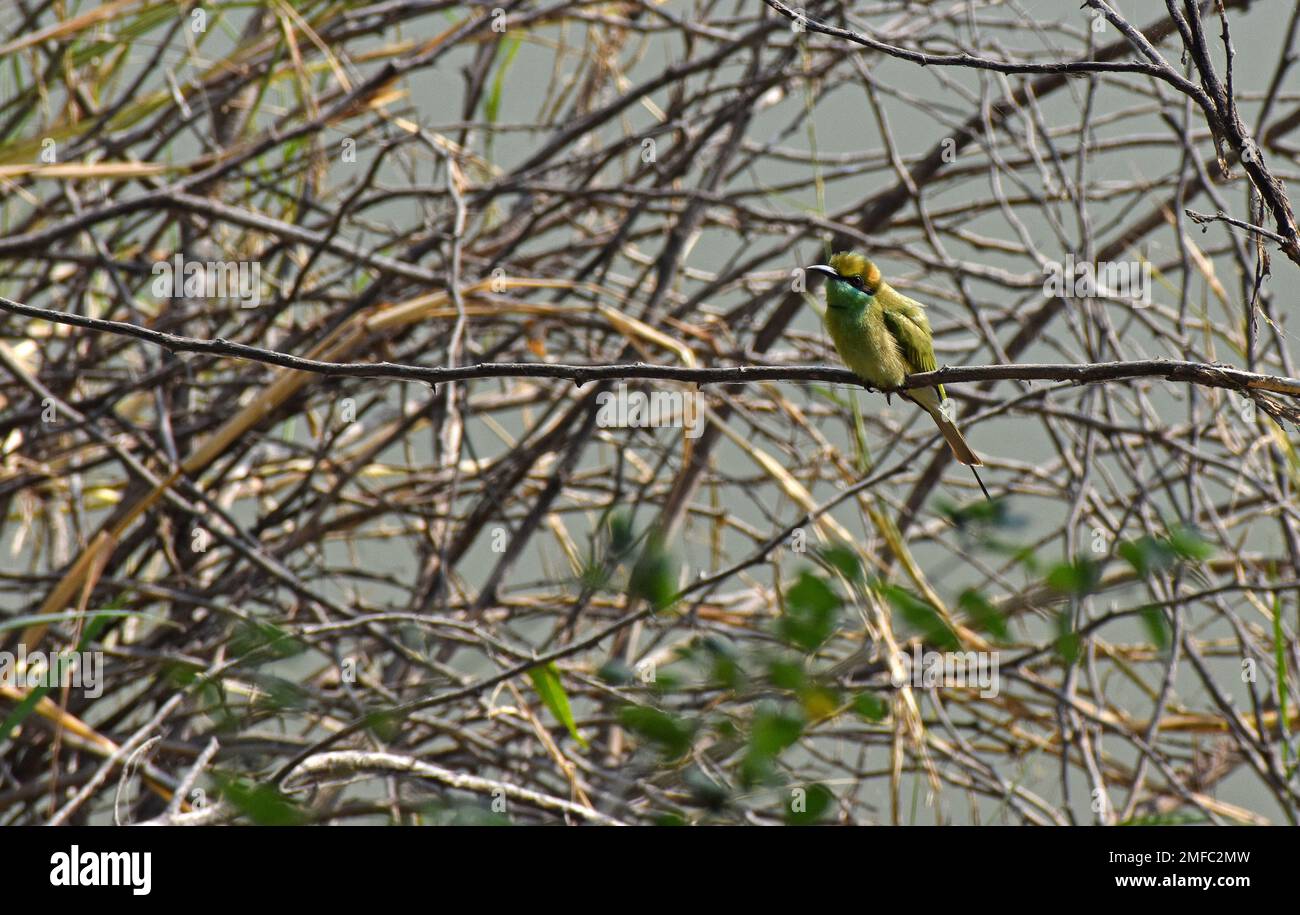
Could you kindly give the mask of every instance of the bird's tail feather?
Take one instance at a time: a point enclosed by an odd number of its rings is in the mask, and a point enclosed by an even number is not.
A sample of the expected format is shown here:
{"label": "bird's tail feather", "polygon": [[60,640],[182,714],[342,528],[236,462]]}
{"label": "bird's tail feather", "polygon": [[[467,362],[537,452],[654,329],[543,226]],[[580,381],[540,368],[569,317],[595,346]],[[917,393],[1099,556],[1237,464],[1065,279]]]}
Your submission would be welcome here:
{"label": "bird's tail feather", "polygon": [[931,413],[942,434],[957,460],[964,464],[972,466],[982,466],[982,460],[973,451],[956,425],[936,411]]}
{"label": "bird's tail feather", "polygon": [[941,408],[941,400],[933,387],[909,390],[907,394],[932,417],[956,459],[961,463],[972,466],[981,466],[982,462],[969,445],[955,423],[944,414]]}

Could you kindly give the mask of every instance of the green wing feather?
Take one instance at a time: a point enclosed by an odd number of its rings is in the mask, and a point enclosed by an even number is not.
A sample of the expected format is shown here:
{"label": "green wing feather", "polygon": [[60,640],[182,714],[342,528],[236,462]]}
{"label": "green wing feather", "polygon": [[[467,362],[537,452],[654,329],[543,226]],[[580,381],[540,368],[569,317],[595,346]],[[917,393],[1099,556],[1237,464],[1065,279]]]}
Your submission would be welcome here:
{"label": "green wing feather", "polygon": [[[909,374],[936,370],[937,367],[929,328],[922,312],[918,321],[902,309],[894,310],[886,308],[881,310],[885,326],[899,347],[900,352],[909,368]],[[941,399],[946,399],[946,393],[941,385],[937,387]]]}

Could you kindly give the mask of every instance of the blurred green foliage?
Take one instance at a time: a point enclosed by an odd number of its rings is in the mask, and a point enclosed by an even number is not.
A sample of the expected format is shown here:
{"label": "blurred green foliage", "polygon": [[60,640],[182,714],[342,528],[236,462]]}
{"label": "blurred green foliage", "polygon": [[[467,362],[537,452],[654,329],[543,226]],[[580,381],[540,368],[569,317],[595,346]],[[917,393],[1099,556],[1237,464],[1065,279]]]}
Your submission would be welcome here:
{"label": "blurred green foliage", "polygon": [[[685,810],[664,810],[657,821],[668,825],[730,816],[740,808],[755,809],[791,825],[827,821],[837,804],[832,788],[800,777],[808,762],[796,748],[821,725],[849,714],[859,727],[889,729],[892,684],[855,690],[846,696],[833,664],[821,656],[844,632],[850,609],[874,594],[892,609],[898,634],[918,638],[925,649],[961,651],[959,638],[935,606],[906,586],[866,574],[859,553],[843,544],[811,551],[809,561],[780,592],[779,611],[769,627],[770,640],[764,647],[741,652],[732,641],[716,633],[703,634],[678,650],[674,661],[643,683],[623,661],[610,661],[599,672],[607,683],[640,693],[640,703],[622,707],[618,720],[653,753],[643,764],[674,773],[684,790],[675,795]],[[1075,664],[1082,651],[1082,637],[1074,625],[1076,602],[1108,586],[1107,569],[1118,559],[1142,579],[1196,564],[1211,555],[1206,543],[1189,530],[1172,527],[1165,536],[1145,536],[1118,543],[1111,554],[1080,555],[1071,560],[1053,562],[1007,536],[1022,523],[1003,500],[940,508],[942,514],[978,547],[1008,557],[1039,585],[1045,602],[1059,604],[1052,643],[1061,664]],[[670,604],[678,568],[653,530],[637,534],[627,515],[615,515],[609,520],[607,569],[635,560],[626,590],[660,608]],[[967,625],[985,633],[996,645],[1015,642],[1005,611],[977,588],[961,591],[955,605]],[[1170,637],[1166,612],[1155,605],[1135,608],[1156,646],[1167,647]],[[863,655],[862,667],[872,669],[869,653]],[[701,751],[713,764],[699,764]]]}
{"label": "blurred green foliage", "polygon": [[307,820],[306,815],[294,802],[271,785],[256,783],[243,778],[220,772],[212,772],[212,778],[221,796],[232,806],[254,824],[270,826],[301,825]]}

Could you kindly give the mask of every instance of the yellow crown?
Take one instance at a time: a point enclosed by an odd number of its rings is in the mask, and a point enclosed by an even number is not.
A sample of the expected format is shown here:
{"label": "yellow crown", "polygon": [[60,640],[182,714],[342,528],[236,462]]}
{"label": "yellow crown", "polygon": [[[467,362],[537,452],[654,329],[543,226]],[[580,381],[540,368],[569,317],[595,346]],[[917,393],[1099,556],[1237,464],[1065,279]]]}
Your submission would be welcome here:
{"label": "yellow crown", "polygon": [[831,256],[829,264],[842,276],[861,276],[866,286],[874,289],[880,285],[881,277],[879,269],[863,255],[851,252],[840,252]]}

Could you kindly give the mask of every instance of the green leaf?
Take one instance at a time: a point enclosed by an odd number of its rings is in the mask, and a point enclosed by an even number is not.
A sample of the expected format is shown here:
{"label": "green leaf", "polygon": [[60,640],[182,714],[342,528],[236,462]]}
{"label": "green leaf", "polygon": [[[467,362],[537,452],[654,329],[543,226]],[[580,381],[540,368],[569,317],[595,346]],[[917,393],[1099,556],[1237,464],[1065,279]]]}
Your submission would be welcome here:
{"label": "green leaf", "polygon": [[865,692],[855,697],[853,704],[854,711],[864,719],[875,722],[884,720],[888,714],[889,708],[885,700],[873,693]]}
{"label": "green leaf", "polygon": [[894,608],[915,631],[919,632],[927,643],[945,650],[955,650],[960,648],[960,642],[933,606],[905,589],[892,585],[881,585],[881,592]]}
{"label": "green leaf", "polygon": [[676,759],[686,754],[692,744],[694,729],[689,723],[678,719],[658,709],[647,706],[627,706],[620,712],[620,720],[624,727],[657,745],[663,754],[670,759]]}
{"label": "green leaf", "polygon": [[765,702],[756,712],[752,726],[749,747],[741,766],[741,776],[743,784],[752,785],[773,780],[775,771],[774,762],[780,753],[800,739],[805,723],[802,714]]}
{"label": "green leaf", "polygon": [[1167,542],[1148,536],[1144,536],[1134,540],[1121,543],[1117,549],[1118,554],[1131,565],[1139,576],[1145,578],[1156,572],[1170,567],[1176,559],[1176,554]]}
{"label": "green leaf", "polygon": [[234,807],[258,825],[271,826],[299,825],[306,821],[306,814],[286,796],[270,785],[258,784],[214,772],[213,777],[223,797]]}
{"label": "green leaf", "polygon": [[826,581],[808,570],[804,570],[799,576],[798,581],[787,590],[787,602],[793,607],[818,613],[837,609],[841,600]]}
{"label": "green leaf", "polygon": [[1212,558],[1216,551],[1213,544],[1204,539],[1194,530],[1188,527],[1176,526],[1170,530],[1167,540],[1170,547],[1179,557],[1187,560],[1200,562]]}
{"label": "green leaf", "polygon": [[[490,91],[484,102],[484,113],[489,124],[495,123],[499,114],[500,106],[506,75],[521,44],[521,39],[518,35],[506,38],[503,42],[504,56],[497,71]],[[487,134],[487,141],[485,151],[485,156],[490,162],[492,157],[492,141],[496,132],[489,130]]]}
{"label": "green leaf", "polygon": [[1146,629],[1156,647],[1161,650],[1165,649],[1170,644],[1170,628],[1165,615],[1159,607],[1147,605],[1139,609],[1139,614]]}
{"label": "green leaf", "polygon": [[792,795],[790,802],[786,807],[785,818],[788,825],[812,825],[822,821],[834,805],[835,797],[829,788],[819,783],[815,783],[803,789],[803,795]]}
{"label": "green leaf", "polygon": [[751,737],[751,751],[768,756],[775,756],[799,740],[802,734],[805,722],[803,716],[779,707],[768,705],[759,710],[755,716]]}
{"label": "green leaf", "polygon": [[183,660],[178,659],[164,662],[162,669],[169,683],[181,688],[190,686],[202,675],[205,669],[203,666]]}
{"label": "green leaf", "polygon": [[1067,609],[1059,613],[1057,618],[1058,636],[1055,643],[1055,647],[1058,655],[1067,665],[1073,665],[1078,659],[1081,652],[1081,638],[1073,626],[1071,612]]}
{"label": "green leaf", "polygon": [[255,620],[242,622],[236,630],[230,642],[230,653],[241,659],[242,663],[253,665],[290,658],[302,653],[307,649],[304,645],[286,632],[273,624]]}
{"label": "green leaf", "polygon": [[1181,560],[1199,562],[1214,556],[1214,547],[1189,528],[1174,526],[1165,537],[1143,536],[1120,544],[1117,550],[1118,554],[1131,565],[1139,576],[1144,578],[1171,567]]}
{"label": "green leaf", "polygon": [[818,551],[820,558],[827,564],[841,573],[847,581],[852,582],[862,581],[863,570],[861,561],[858,555],[850,548],[841,544],[827,547]]}
{"label": "green leaf", "polygon": [[808,570],[800,572],[797,582],[787,590],[785,612],[779,620],[777,626],[778,635],[788,643],[809,651],[815,650],[834,632],[841,602],[839,597],[825,580]]}
{"label": "green leaf", "polygon": [[365,727],[384,743],[389,743],[397,737],[400,731],[400,718],[391,712],[382,710],[373,710],[364,715]]}
{"label": "green leaf", "polygon": [[804,712],[810,721],[818,721],[834,716],[841,705],[839,693],[831,688],[815,685],[799,691],[799,698]]}
{"label": "green leaf", "polygon": [[647,537],[643,550],[631,573],[629,580],[629,595],[645,599],[658,610],[664,610],[671,605],[678,591],[678,580],[679,566],[674,556],[666,547],[662,533],[654,529]]}
{"label": "green leaf", "polygon": [[1075,561],[1057,564],[1046,576],[1046,585],[1063,594],[1084,595],[1095,589],[1100,579],[1100,568],[1096,562],[1086,557],[1079,557]]}
{"label": "green leaf", "polygon": [[635,537],[630,513],[623,511],[612,514],[608,522],[610,549],[612,555],[617,558],[629,553],[635,542]]}
{"label": "green leaf", "polygon": [[684,679],[681,675],[670,668],[657,668],[648,672],[653,675],[646,684],[649,688],[660,694],[666,694],[681,689],[684,683]]}
{"label": "green leaf", "polygon": [[528,675],[541,699],[556,720],[563,724],[570,735],[584,750],[589,748],[589,744],[578,731],[567,694],[562,686],[559,669],[554,662],[529,669]]}
{"label": "green leaf", "polygon": [[959,596],[958,605],[976,625],[999,641],[1006,642],[1011,639],[1004,615],[981,594],[973,589],[967,589]]}
{"label": "green leaf", "polygon": [[808,681],[802,661],[785,658],[773,658],[767,665],[768,676],[774,686],[780,689],[795,691],[803,689]]}
{"label": "green leaf", "polygon": [[734,647],[724,639],[710,636],[700,640],[700,647],[709,664],[709,673],[711,682],[718,687],[734,690],[740,687],[745,679],[745,673],[740,664],[740,660]]}

